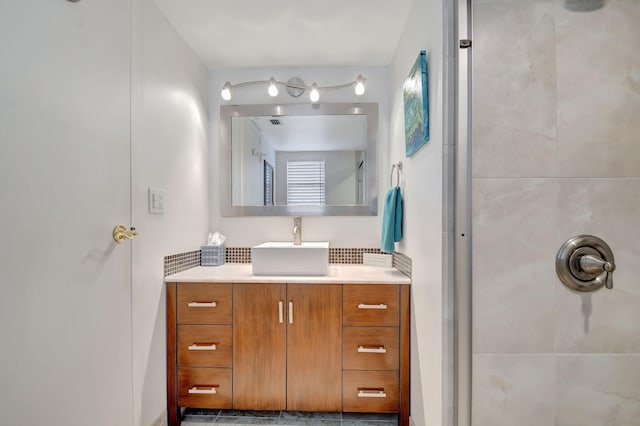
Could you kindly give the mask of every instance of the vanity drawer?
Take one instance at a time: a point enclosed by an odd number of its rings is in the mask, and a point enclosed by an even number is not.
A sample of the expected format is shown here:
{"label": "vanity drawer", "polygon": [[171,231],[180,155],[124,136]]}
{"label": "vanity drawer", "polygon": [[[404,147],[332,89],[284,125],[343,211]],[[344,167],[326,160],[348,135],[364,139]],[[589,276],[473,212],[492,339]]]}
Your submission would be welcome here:
{"label": "vanity drawer", "polygon": [[381,284],[377,285],[369,284],[360,285],[356,284],[343,285],[343,317],[345,326],[397,326],[399,322],[399,285],[385,285]]}
{"label": "vanity drawer", "polygon": [[182,407],[227,409],[232,407],[232,371],[229,369],[211,368],[178,368],[178,405]]}
{"label": "vanity drawer", "polygon": [[343,369],[352,370],[399,370],[399,337],[398,328],[394,327],[343,327]]}
{"label": "vanity drawer", "polygon": [[178,325],[178,366],[205,367],[221,367],[232,368],[232,325]]}
{"label": "vanity drawer", "polygon": [[348,412],[372,412],[383,413],[398,412],[399,408],[399,375],[397,371],[343,371],[343,411]]}
{"label": "vanity drawer", "polygon": [[177,290],[177,321],[181,324],[232,324],[232,284],[192,283],[179,283]]}

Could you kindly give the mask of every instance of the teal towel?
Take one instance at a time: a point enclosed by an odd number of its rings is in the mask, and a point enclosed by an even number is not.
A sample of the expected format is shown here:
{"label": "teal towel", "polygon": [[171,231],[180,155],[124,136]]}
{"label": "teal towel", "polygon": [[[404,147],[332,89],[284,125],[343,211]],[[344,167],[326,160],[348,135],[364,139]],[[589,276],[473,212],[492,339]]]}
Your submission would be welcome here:
{"label": "teal towel", "polygon": [[385,199],[382,227],[381,245],[381,249],[383,252],[392,253],[394,252],[394,242],[398,242],[402,240],[402,230],[403,202],[400,187],[394,187],[387,192]]}

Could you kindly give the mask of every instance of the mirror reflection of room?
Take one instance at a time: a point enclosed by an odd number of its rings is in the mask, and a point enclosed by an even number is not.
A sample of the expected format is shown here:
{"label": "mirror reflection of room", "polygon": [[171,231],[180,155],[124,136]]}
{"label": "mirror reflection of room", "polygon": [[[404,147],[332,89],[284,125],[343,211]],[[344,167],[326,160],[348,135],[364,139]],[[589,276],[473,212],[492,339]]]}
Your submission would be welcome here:
{"label": "mirror reflection of room", "polygon": [[319,115],[315,116],[252,116],[232,118],[232,202],[234,206],[285,205],[361,205],[366,203],[365,182],[367,125],[367,115]]}
{"label": "mirror reflection of room", "polygon": [[[316,103],[261,103],[225,104],[213,107],[220,110],[219,152],[220,188],[222,216],[307,216],[311,215],[332,216],[377,216],[378,199],[377,152],[379,140],[378,102],[320,102]],[[258,94],[251,99],[263,100]]]}

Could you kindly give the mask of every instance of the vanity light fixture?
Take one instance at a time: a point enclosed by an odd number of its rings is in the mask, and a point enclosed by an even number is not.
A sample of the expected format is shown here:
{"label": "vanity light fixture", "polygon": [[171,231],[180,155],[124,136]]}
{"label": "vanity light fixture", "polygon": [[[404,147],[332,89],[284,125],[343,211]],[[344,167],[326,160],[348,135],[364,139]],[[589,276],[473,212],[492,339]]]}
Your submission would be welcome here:
{"label": "vanity light fixture", "polygon": [[319,99],[319,93],[317,84],[314,82],[311,87],[311,90],[309,96],[311,102],[317,102]]}
{"label": "vanity light fixture", "polygon": [[363,95],[365,91],[365,87],[364,82],[367,80],[360,74],[355,81],[333,86],[319,86],[314,82],[311,86],[307,86],[302,80],[296,77],[291,78],[287,82],[277,81],[273,76],[268,80],[249,81],[232,84],[228,81],[223,85],[221,93],[222,98],[226,101],[231,100],[232,94],[232,90],[238,87],[254,85],[267,85],[267,92],[272,97],[278,96],[279,92],[278,85],[286,87],[287,91],[291,96],[296,97],[300,96],[308,89],[311,102],[318,102],[320,97],[320,91],[344,89],[345,88],[354,87],[354,91],[357,96]]}
{"label": "vanity light fixture", "polygon": [[363,95],[365,91],[364,80],[363,76],[362,75],[358,75],[358,77],[356,81],[355,90],[355,94],[359,96]]}
{"label": "vanity light fixture", "polygon": [[275,79],[272,76],[269,81],[268,94],[272,97],[276,97],[278,94],[278,90]]}
{"label": "vanity light fixture", "polygon": [[222,90],[221,93],[222,98],[227,101],[231,99],[231,83],[227,81],[224,85]]}

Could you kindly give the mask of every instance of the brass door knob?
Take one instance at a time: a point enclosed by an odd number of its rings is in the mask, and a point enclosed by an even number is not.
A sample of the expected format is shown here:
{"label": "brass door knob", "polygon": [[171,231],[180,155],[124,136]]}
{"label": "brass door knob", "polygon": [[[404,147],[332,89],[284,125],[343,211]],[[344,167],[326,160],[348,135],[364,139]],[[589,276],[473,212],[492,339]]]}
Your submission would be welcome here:
{"label": "brass door knob", "polygon": [[113,238],[116,242],[121,243],[127,240],[131,240],[135,238],[138,234],[135,228],[131,227],[128,231],[123,225],[119,225],[114,228],[113,233]]}

